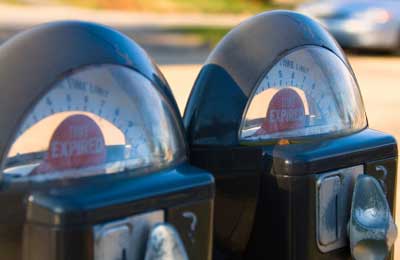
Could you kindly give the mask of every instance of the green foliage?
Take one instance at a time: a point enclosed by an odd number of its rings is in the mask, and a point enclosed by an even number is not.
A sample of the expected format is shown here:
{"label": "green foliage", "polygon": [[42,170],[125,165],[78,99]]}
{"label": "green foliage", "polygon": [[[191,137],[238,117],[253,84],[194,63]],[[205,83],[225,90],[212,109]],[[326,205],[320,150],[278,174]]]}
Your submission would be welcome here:
{"label": "green foliage", "polygon": [[151,0],[153,1],[145,0],[69,0],[55,0],[63,3],[87,7],[103,9],[119,9],[137,11],[171,12],[189,12],[212,13],[254,13],[274,8],[287,8],[290,6],[284,6],[276,4],[269,0]]}
{"label": "green foliage", "polygon": [[237,0],[209,0],[211,1],[203,0],[170,0],[171,2],[175,2],[176,6],[183,11],[194,11],[210,13],[250,13],[257,12],[264,9],[270,9],[271,5],[264,2],[255,1]]}
{"label": "green foliage", "polygon": [[182,34],[184,35],[195,36],[199,37],[203,43],[208,45],[211,47],[215,46],[232,28],[228,27],[218,27],[196,26],[185,26],[183,27],[177,27],[169,28],[165,31],[169,32]]}
{"label": "green foliage", "polygon": [[23,1],[19,0],[0,0],[1,3],[11,4],[15,4],[20,5],[18,4],[23,4]]}

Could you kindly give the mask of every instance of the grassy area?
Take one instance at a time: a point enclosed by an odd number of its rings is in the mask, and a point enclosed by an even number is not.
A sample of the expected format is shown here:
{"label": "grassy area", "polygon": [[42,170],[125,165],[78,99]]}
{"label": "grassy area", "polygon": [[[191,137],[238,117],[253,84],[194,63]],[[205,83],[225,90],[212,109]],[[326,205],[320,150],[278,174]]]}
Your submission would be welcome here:
{"label": "grassy area", "polygon": [[164,0],[167,1],[174,2],[175,8],[182,10],[180,11],[197,12],[195,11],[210,13],[244,13],[242,12],[250,13],[254,13],[269,9],[277,8],[278,5],[267,1],[259,0],[208,0],[210,1],[202,0]]}
{"label": "grassy area", "polygon": [[232,28],[228,27],[218,27],[196,26],[190,26],[188,27],[177,27],[169,28],[166,30],[167,32],[183,34],[183,35],[194,36],[198,37],[203,43],[209,45],[210,47],[214,47]]}
{"label": "grassy area", "polygon": [[0,0],[1,3],[12,4],[18,5],[23,4],[24,4],[23,1],[19,0]]}
{"label": "grassy area", "polygon": [[167,12],[179,12],[202,13],[257,13],[266,10],[280,8],[290,9],[297,0],[284,1],[280,0],[196,0],[0,0],[0,2],[12,4],[33,4],[31,3],[44,4],[48,3],[63,4],[98,9],[112,9],[138,11]]}
{"label": "grassy area", "polygon": [[[188,0],[114,0],[57,0],[65,4],[70,4],[74,5],[100,9],[116,9],[140,11],[171,12],[190,12],[213,13],[254,13],[275,8],[290,8],[290,5],[286,4],[285,5],[272,3],[265,0]],[[19,1],[17,0],[9,0],[12,1]]]}

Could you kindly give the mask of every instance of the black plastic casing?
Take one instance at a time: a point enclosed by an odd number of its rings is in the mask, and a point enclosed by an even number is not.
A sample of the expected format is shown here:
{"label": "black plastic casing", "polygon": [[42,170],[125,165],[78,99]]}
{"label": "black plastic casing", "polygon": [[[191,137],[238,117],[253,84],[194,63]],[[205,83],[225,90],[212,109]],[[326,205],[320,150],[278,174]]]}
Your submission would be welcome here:
{"label": "black plastic casing", "polygon": [[[184,154],[166,166],[153,165],[147,169],[140,169],[91,177],[66,179],[47,181],[20,181],[1,176],[0,199],[0,258],[10,260],[55,259],[93,260],[92,225],[116,220],[136,214],[148,212],[156,209],[165,211],[166,220],[176,227],[185,244],[191,259],[208,259],[211,252],[211,232],[214,189],[212,175],[189,165]],[[136,71],[149,80],[171,107],[177,120],[177,131],[184,131],[176,103],[168,84],[157,67],[145,51],[129,38],[112,29],[92,23],[70,21],[51,23],[36,27],[14,37],[0,47],[0,112],[0,156],[3,164],[16,133],[24,119],[25,115],[30,112],[38,100],[49,91],[54,84],[70,72],[87,66],[109,64],[124,66]],[[187,220],[182,220],[182,210],[192,211],[198,214],[198,227],[202,231],[195,234],[196,244],[187,238],[190,225]]]}
{"label": "black plastic casing", "polygon": [[[75,259],[90,260],[94,259],[94,249],[95,225],[107,223],[144,213],[160,210],[164,211],[165,221],[172,224],[177,230],[183,241],[190,259],[211,259],[213,197],[214,195],[213,179],[210,174],[187,164],[183,164],[178,167],[144,176],[133,178],[124,174],[107,179],[98,177],[81,184],[45,192],[38,192],[30,194],[27,204],[27,215],[24,227],[23,246],[23,259],[36,260],[58,260]],[[183,212],[192,212],[197,216],[196,231],[191,233],[191,220],[184,217]],[[144,258],[144,252],[137,252]],[[147,237],[143,237],[141,242],[146,241]]]}
{"label": "black plastic casing", "polygon": [[343,136],[317,137],[295,144],[286,145],[268,144],[242,144],[239,139],[240,126],[249,98],[267,72],[283,57],[294,50],[309,46],[316,46],[332,52],[346,65],[350,73],[355,77],[350,65],[340,47],[329,33],[317,22],[300,14],[288,11],[274,11],[260,14],[245,21],[228,33],[209,56],[194,85],[184,115],[184,123],[189,140],[191,162],[198,167],[206,169],[213,173],[216,181],[215,217],[214,228],[214,259],[278,259],[282,260],[309,259],[351,259],[349,247],[323,254],[317,246],[316,235],[316,202],[315,185],[319,174],[348,167],[363,165],[366,173],[379,176],[374,167],[377,163],[383,163],[389,171],[386,183],[388,190],[388,199],[393,211],[396,182],[397,144],[392,136],[366,128]]}
{"label": "black plastic casing", "polygon": [[215,218],[214,226],[215,242],[214,259],[280,259],[284,260],[301,259],[315,260],[320,259],[352,259],[348,246],[325,254],[318,249],[316,238],[316,183],[319,174],[354,166],[363,165],[366,174],[381,178],[381,173],[376,171],[375,166],[382,165],[389,171],[385,183],[387,187],[387,197],[394,216],[397,163],[397,144],[392,136],[371,129],[367,129],[349,136],[306,144],[276,145],[257,147],[192,147],[191,163],[208,170],[213,173],[216,181]]}

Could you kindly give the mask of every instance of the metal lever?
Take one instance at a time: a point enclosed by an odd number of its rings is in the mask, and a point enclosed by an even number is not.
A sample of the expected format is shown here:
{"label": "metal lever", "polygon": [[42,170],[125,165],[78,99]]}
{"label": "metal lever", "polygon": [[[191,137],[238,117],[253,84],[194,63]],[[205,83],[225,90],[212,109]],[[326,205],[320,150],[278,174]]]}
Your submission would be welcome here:
{"label": "metal lever", "polygon": [[397,228],[393,220],[387,200],[381,185],[374,177],[366,175],[360,175],[357,180],[354,188],[350,219],[348,227],[348,231],[349,235],[351,252],[354,259],[359,260],[384,260],[389,253],[397,236]]}
{"label": "metal lever", "polygon": [[188,257],[182,241],[179,236],[179,235],[174,227],[168,224],[163,223],[155,225],[150,233],[145,256],[145,260],[188,260]]}

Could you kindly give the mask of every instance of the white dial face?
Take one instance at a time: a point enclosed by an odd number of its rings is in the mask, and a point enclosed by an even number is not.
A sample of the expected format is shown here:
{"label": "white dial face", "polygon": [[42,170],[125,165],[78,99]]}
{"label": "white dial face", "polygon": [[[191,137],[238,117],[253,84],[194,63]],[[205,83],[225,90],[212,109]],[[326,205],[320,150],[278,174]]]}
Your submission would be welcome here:
{"label": "white dial face", "polygon": [[152,166],[162,167],[182,155],[184,148],[183,139],[172,111],[168,104],[147,79],[131,69],[114,65],[91,66],[71,74],[60,81],[45,95],[38,102],[28,114],[17,133],[16,139],[9,152],[4,173],[17,177],[34,177],[38,178],[79,177],[91,174],[112,173],[130,169],[143,168]]}
{"label": "white dial face", "polygon": [[356,131],[366,126],[365,114],[360,94],[356,83],[352,75],[340,59],[329,51],[319,47],[307,47],[295,51],[283,58],[273,66],[262,80],[250,99],[240,131],[240,140],[245,141],[253,141],[300,137]]}

